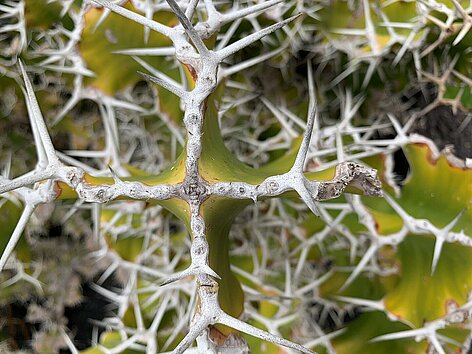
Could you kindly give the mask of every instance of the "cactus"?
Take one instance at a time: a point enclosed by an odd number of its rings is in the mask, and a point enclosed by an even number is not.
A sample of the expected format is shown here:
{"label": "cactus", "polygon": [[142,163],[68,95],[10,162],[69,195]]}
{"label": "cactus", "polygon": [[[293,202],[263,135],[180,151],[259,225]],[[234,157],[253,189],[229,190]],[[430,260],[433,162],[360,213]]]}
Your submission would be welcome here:
{"label": "cactus", "polygon": [[[472,177],[466,134],[472,127],[466,116],[471,106],[470,40],[471,10],[464,1],[272,1],[239,3],[210,1],[65,1],[23,0],[1,4],[1,123],[0,158],[4,168],[0,183],[0,314],[0,351],[95,353],[210,353],[227,352],[382,353],[467,352],[470,345]],[[456,157],[445,136],[429,135],[439,143],[414,133],[444,110],[456,126]],[[396,174],[403,153],[410,173],[403,182]],[[88,316],[89,307],[96,301],[108,305]]]}

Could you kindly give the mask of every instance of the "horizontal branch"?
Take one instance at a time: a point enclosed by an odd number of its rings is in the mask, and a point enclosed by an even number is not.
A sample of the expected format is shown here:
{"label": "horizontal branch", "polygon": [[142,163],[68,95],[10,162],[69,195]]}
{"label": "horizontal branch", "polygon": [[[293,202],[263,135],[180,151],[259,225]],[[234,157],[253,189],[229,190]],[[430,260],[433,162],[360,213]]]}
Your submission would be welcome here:
{"label": "horizontal branch", "polygon": [[312,180],[314,173],[308,173],[302,174],[297,178],[291,173],[273,176],[267,178],[260,184],[254,185],[243,182],[219,182],[211,185],[211,189],[210,194],[237,199],[251,199],[256,200],[260,198],[274,197],[279,196],[287,192],[296,190],[296,185],[301,180],[305,180],[307,189],[312,192],[312,197],[317,201],[322,201],[337,198],[344,192],[355,194],[378,197],[382,196],[381,185],[376,170],[353,162],[345,162],[338,165],[336,168],[334,177],[330,180]]}

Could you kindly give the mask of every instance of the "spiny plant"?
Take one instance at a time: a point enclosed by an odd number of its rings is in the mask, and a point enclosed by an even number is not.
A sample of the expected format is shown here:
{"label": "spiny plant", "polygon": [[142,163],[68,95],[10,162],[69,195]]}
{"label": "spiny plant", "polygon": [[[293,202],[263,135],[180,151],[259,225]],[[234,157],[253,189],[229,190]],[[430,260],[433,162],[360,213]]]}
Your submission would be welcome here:
{"label": "spiny plant", "polygon": [[[16,190],[23,198],[25,208],[3,253],[0,263],[2,270],[37,205],[76,194],[83,202],[104,203],[122,197],[148,201],[167,201],[166,207],[180,216],[189,227],[192,239],[191,250],[191,264],[183,271],[170,276],[163,284],[168,284],[190,276],[196,276],[199,304],[188,333],[172,352],[181,354],[199,337],[204,343],[209,325],[221,324],[275,343],[310,353],[309,349],[259,329],[236,318],[241,313],[241,291],[236,280],[230,274],[229,258],[223,247],[216,248],[217,240],[210,253],[208,239],[225,237],[218,228],[210,235],[209,225],[215,224],[213,213],[225,204],[226,214],[233,208],[227,199],[250,199],[255,201],[263,197],[273,197],[292,190],[296,191],[314,213],[319,214],[314,201],[337,197],[349,184],[369,195],[380,196],[380,187],[373,171],[353,163],[340,164],[333,180],[327,182],[315,181],[306,178],[303,172],[316,114],[314,84],[310,78],[310,104],[306,131],[298,153],[290,170],[277,175],[239,165],[235,159],[231,160],[218,134],[212,99],[208,97],[215,91],[218,81],[217,73],[219,64],[229,56],[295,19],[294,17],[261,30],[245,38],[217,50],[209,50],[202,40],[201,36],[190,22],[195,5],[188,8],[186,15],[173,0],[169,4],[182,26],[172,28],[147,19],[121,7],[105,2],[101,3],[114,11],[142,23],[172,40],[177,59],[188,67],[195,83],[192,91],[186,91],[164,76],[158,77],[144,76],[180,97],[184,107],[184,122],[186,129],[186,147],[181,156],[168,171],[158,175],[136,179],[122,180],[112,172],[114,183],[109,185],[106,179],[92,181],[81,168],[63,165],[56,153],[31,85],[24,68],[20,60],[21,73],[25,80],[27,105],[39,160],[34,171],[12,180],[3,182],[0,193]],[[156,348],[155,337],[156,328],[152,326],[149,330],[139,333],[134,337],[150,337],[147,344],[148,351],[154,352]],[[45,180],[49,181],[41,184],[30,190],[26,186]],[[227,176],[218,169],[228,169],[233,176]],[[213,197],[212,206],[204,208],[208,199]],[[257,6],[249,12],[259,11],[265,7]],[[226,290],[219,298],[219,286]],[[212,20],[218,24],[224,20]],[[215,279],[220,279],[220,286]]]}
{"label": "spiny plant", "polygon": [[[2,113],[16,118],[23,115],[17,92],[23,80],[25,101],[38,161],[31,161],[31,151],[20,151],[27,140],[7,118],[4,123],[13,133],[1,144],[6,167],[0,187],[4,225],[0,301],[7,307],[14,300],[27,302],[26,323],[38,323],[32,346],[37,353],[54,353],[64,348],[83,353],[230,352],[275,352],[297,350],[308,353],[390,353],[467,350],[470,341],[471,207],[470,161],[456,159],[448,149],[442,155],[429,139],[408,133],[428,114],[446,105],[465,113],[470,106],[470,51],[462,50],[470,41],[471,11],[462,2],[342,1],[313,3],[269,1],[258,4],[233,4],[212,2],[132,1],[120,5],[103,0],[53,3],[31,0],[3,4]],[[75,340],[71,316],[65,324],[66,310],[82,302],[79,283],[88,282],[93,290],[117,306],[111,317],[96,324],[107,331],[84,346]],[[50,216],[63,224],[72,239],[45,240],[37,234]],[[393,168],[401,146],[411,168],[409,179],[399,184]],[[438,95],[424,106],[412,100],[418,89],[429,92],[436,85]],[[0,336],[14,346],[12,316],[6,314]],[[382,195],[375,171],[379,169],[386,198],[367,198]],[[46,206],[61,201],[68,210],[63,213]],[[22,57],[29,72],[35,73],[35,90],[18,55]],[[178,216],[190,234],[190,242],[173,217]],[[21,238],[30,218],[28,243]],[[23,167],[11,155],[24,157]],[[459,129],[470,129],[466,118]],[[37,167],[25,174],[32,162]],[[30,292],[43,301],[33,301]],[[56,149],[58,140],[65,148]]]}

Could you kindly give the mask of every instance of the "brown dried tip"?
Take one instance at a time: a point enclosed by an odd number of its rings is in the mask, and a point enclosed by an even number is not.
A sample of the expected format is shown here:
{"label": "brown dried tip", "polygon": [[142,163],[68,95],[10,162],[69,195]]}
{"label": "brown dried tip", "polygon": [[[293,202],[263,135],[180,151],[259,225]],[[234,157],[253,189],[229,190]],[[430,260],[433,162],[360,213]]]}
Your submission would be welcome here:
{"label": "brown dried tip", "polygon": [[382,197],[383,195],[381,183],[377,176],[377,170],[352,162],[342,162],[336,168],[336,172],[335,176],[331,181],[321,182],[317,192],[316,200],[322,201],[339,197],[348,185],[349,186],[354,187],[362,191],[364,196],[378,197]]}

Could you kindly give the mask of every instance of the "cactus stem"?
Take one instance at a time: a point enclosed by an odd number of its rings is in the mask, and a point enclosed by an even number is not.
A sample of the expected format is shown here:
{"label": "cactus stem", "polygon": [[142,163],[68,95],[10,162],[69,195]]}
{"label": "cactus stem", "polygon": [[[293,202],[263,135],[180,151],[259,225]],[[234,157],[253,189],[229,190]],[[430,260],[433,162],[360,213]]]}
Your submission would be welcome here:
{"label": "cactus stem", "polygon": [[257,41],[271,33],[283,27],[287,24],[293,21],[301,15],[301,14],[290,17],[290,18],[265,28],[233,43],[221,49],[216,52],[216,58],[218,62],[222,62],[226,58],[237,52],[242,49]]}

